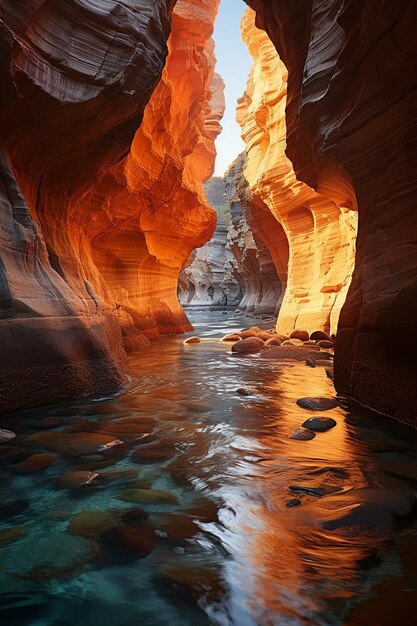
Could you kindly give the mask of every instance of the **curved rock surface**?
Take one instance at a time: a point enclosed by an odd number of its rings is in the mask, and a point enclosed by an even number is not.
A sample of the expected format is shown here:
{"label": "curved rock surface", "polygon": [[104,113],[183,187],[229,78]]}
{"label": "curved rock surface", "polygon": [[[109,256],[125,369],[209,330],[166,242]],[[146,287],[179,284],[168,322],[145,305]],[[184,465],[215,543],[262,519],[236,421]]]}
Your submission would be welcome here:
{"label": "curved rock surface", "polygon": [[267,31],[289,73],[286,115],[288,153],[298,178],[350,213],[357,208],[359,215],[356,262],[351,286],[340,319],[335,362],[335,381],[338,388],[363,406],[414,424],[417,404],[417,332],[415,322],[417,315],[415,176],[417,157],[416,142],[417,128],[415,75],[417,71],[415,26],[417,19],[417,4],[408,0],[356,2],[305,0],[295,3],[279,0],[272,3],[262,0],[248,0],[249,4],[257,11],[257,25]]}
{"label": "curved rock surface", "polygon": [[288,246],[285,234],[263,202],[253,196],[243,172],[246,162],[246,156],[242,153],[230,167],[225,176],[225,192],[229,203],[231,216],[227,247],[233,256],[228,269],[229,274],[235,276],[240,285],[243,297],[238,308],[240,312],[258,315],[275,315],[280,308],[287,278]]}
{"label": "curved rock surface", "polygon": [[283,232],[289,246],[288,275],[286,288],[278,318],[278,331],[288,335],[296,326],[311,331],[320,328],[332,333],[336,330],[340,309],[344,301],[351,277],[353,266],[357,214],[351,208],[318,193],[314,189],[297,179],[291,162],[286,155],[286,136],[285,111],[287,99],[287,70],[266,33],[255,26],[255,13],[249,8],[242,19],[242,35],[254,60],[244,97],[239,101],[238,120],[242,128],[242,135],[247,147],[247,162],[243,174],[247,181],[254,202],[263,206],[272,213],[270,231]]}
{"label": "curved rock surface", "polygon": [[0,149],[2,153],[0,167],[0,287],[1,291],[0,338],[2,349],[0,385],[0,411],[114,389],[123,384],[124,346],[133,347],[163,333],[190,329],[176,297],[178,272],[192,249],[203,244],[213,233],[216,215],[207,205],[202,183],[212,175],[215,153],[214,144],[223,110],[222,83],[214,73],[212,30],[218,2],[178,0],[172,20],[172,34],[169,38],[172,0],[144,0],[140,2],[68,0],[65,4],[40,1],[18,3],[0,0]]}
{"label": "curved rock surface", "polygon": [[219,177],[212,177],[205,186],[209,204],[217,211],[217,225],[212,239],[192,254],[180,275],[179,284],[179,300],[182,305],[187,306],[234,307],[238,306],[242,296],[238,281],[229,269],[236,263],[227,244],[230,217],[229,208],[225,196],[225,187],[223,179]]}

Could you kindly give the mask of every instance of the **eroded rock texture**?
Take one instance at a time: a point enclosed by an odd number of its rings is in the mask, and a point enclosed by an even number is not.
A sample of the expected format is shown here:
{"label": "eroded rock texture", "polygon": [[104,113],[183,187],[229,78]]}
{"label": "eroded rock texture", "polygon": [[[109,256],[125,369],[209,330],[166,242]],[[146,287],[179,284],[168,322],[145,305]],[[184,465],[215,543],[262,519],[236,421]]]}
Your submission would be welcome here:
{"label": "eroded rock texture", "polygon": [[353,269],[357,214],[349,204],[345,205],[340,197],[335,201],[319,193],[296,177],[291,161],[286,156],[286,128],[285,115],[287,92],[287,70],[266,33],[255,26],[255,13],[249,9],[242,20],[242,34],[254,61],[244,96],[239,103],[238,118],[247,148],[247,163],[243,173],[248,183],[253,204],[259,207],[253,215],[255,221],[266,220],[265,234],[276,232],[276,241],[268,243],[270,249],[276,249],[280,257],[289,246],[288,272],[284,262],[286,288],[278,318],[278,331],[287,335],[297,327],[311,331],[319,329],[335,333],[341,307],[345,299]]}
{"label": "eroded rock texture", "polygon": [[177,302],[176,285],[179,270],[193,248],[204,243],[214,231],[215,215],[207,204],[201,183],[211,176],[214,160],[214,142],[222,113],[222,83],[214,73],[213,43],[210,39],[217,2],[178,0],[173,18],[168,61],[164,69],[173,0],[123,2],[118,0],[53,2],[0,0],[0,137],[1,157],[0,344],[0,411],[112,389],[123,383],[124,344],[130,347],[163,333],[188,329],[188,323]]}
{"label": "eroded rock texture", "polygon": [[242,154],[231,166],[225,176],[226,196],[229,202],[231,218],[228,236],[228,247],[233,255],[228,268],[228,274],[234,275],[240,286],[243,296],[238,308],[240,312],[258,315],[274,315],[280,310],[287,277],[288,253],[288,246],[284,231],[263,202],[253,196],[244,174],[246,163],[246,155]]}
{"label": "eroded rock texture", "polygon": [[370,0],[366,2],[338,0],[301,0],[295,3],[284,0],[249,0],[257,12],[258,26],[267,31],[289,73],[287,113],[287,151],[299,179],[340,206],[359,211],[359,222],[355,271],[340,320],[337,341],[335,377],[337,387],[362,405],[415,424],[417,401],[417,369],[415,356],[417,352],[417,277],[415,189],[417,154],[416,76],[417,66],[415,27],[417,19],[417,2],[407,0]]}
{"label": "eroded rock texture", "polygon": [[206,183],[205,187],[209,203],[217,212],[217,225],[212,239],[203,246],[192,253],[180,275],[179,286],[179,300],[183,306],[237,307],[242,297],[239,284],[230,267],[236,264],[229,247],[227,246],[230,217],[229,207],[225,197],[225,187],[223,179],[218,177],[214,177]]}

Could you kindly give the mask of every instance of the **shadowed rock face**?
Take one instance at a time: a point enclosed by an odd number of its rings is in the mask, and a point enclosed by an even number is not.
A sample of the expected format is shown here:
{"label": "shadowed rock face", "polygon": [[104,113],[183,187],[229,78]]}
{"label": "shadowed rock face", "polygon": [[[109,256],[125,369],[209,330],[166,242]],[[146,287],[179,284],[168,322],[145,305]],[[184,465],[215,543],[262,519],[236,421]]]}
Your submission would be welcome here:
{"label": "shadowed rock face", "polygon": [[168,47],[173,1],[160,0],[84,2],[80,0],[19,2],[0,0],[0,158],[0,340],[1,346],[0,411],[115,389],[123,383],[124,347],[133,347],[165,332],[180,331],[190,328],[175,296],[179,269],[193,248],[204,243],[214,231],[215,216],[206,203],[202,183],[211,176],[215,157],[214,144],[222,114],[222,81],[214,75],[213,45],[210,40],[217,3],[177,1]]}
{"label": "shadowed rock face", "polygon": [[192,253],[180,275],[179,286],[179,299],[181,304],[185,306],[207,307],[237,307],[242,297],[239,284],[230,268],[235,265],[235,260],[227,244],[230,216],[229,208],[225,196],[225,187],[223,179],[219,177],[213,177],[206,183],[205,187],[209,203],[217,212],[217,225],[212,239],[202,247]]}
{"label": "shadowed rock face", "polygon": [[415,424],[417,377],[416,355],[417,349],[417,277],[415,189],[417,154],[417,129],[415,76],[417,71],[415,26],[417,18],[417,3],[408,1],[372,0],[367,2],[334,0],[301,0],[295,3],[287,0],[249,0],[249,4],[257,11],[257,25],[267,31],[288,71],[287,134],[287,152],[298,178],[339,205],[342,197],[344,207],[358,210],[359,218],[355,272],[340,319],[337,343],[335,377],[337,388],[362,405]]}
{"label": "shadowed rock face", "polygon": [[228,246],[234,258],[230,268],[240,285],[243,297],[238,308],[239,311],[259,315],[273,315],[279,311],[287,277],[288,245],[284,232],[262,201],[252,196],[248,183],[244,175],[246,157],[243,153],[231,166],[225,176],[225,184],[226,196],[230,205],[231,219],[228,236]]}

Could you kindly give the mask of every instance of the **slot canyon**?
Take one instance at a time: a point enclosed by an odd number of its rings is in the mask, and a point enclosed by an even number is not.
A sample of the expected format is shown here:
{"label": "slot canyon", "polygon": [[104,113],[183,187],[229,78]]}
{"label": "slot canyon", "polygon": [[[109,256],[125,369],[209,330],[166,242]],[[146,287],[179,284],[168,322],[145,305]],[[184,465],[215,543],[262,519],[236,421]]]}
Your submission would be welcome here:
{"label": "slot canyon", "polygon": [[386,626],[413,622],[417,606],[414,557],[417,553],[417,361],[417,214],[414,208],[417,158],[417,0],[0,0],[0,614],[10,626],[130,625],[311,626]]}

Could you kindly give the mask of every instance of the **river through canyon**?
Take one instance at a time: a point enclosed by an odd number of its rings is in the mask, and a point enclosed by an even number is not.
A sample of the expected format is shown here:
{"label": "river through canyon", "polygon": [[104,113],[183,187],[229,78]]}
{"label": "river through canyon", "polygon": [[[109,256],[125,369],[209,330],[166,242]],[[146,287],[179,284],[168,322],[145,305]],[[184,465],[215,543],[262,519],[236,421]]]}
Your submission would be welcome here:
{"label": "river through canyon", "polygon": [[[220,337],[254,322],[222,311],[193,313],[191,319],[202,342],[197,345],[183,345],[183,337],[163,338],[130,357],[128,387],[119,395],[27,410],[1,420],[1,427],[13,428],[18,437],[1,447],[1,612],[3,623],[15,626],[172,625],[270,626],[392,624],[393,615],[411,616],[417,585],[414,565],[417,552],[417,525],[411,516],[391,524],[387,517],[368,524],[368,532],[339,533],[330,523],[352,504],[362,488],[399,490],[416,487],[416,431],[394,421],[360,416],[338,407],[325,412],[337,421],[337,426],[307,442],[290,439],[292,432],[313,413],[296,405],[297,398],[308,396],[334,397],[334,389],[323,368],[235,356]],[[387,589],[390,593],[390,612],[383,603]],[[375,614],[371,598],[377,598]]]}

